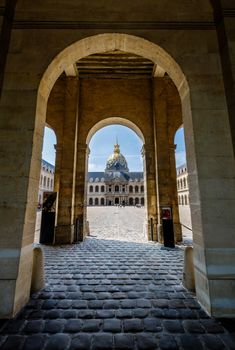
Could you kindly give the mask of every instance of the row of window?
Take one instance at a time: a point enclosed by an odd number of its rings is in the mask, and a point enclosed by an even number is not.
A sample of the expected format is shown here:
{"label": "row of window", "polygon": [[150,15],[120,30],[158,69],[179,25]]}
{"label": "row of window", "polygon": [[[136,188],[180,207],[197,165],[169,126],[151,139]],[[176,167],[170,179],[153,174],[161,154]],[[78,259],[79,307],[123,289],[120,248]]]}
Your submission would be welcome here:
{"label": "row of window", "polygon": [[187,180],[187,178],[185,177],[177,180],[177,185],[178,189],[184,189],[188,187]]}
{"label": "row of window", "polygon": [[[90,193],[95,192],[105,192],[105,186],[97,186],[99,185],[94,186],[90,185],[89,187],[89,191]],[[143,194],[144,190],[144,186],[129,186],[129,193],[133,193],[133,192],[137,193],[142,192]],[[126,188],[125,185],[121,186],[117,185],[114,187],[114,191],[117,192],[126,192]],[[108,192],[112,192],[112,186],[109,186],[108,188]]]}
{"label": "row of window", "polygon": [[49,177],[41,175],[40,180],[40,186],[42,186],[51,190],[53,189],[53,179],[50,179]]}
{"label": "row of window", "polygon": [[178,201],[179,205],[189,205],[189,196],[187,195],[179,195],[178,197]]}
{"label": "row of window", "polygon": [[[103,178],[100,179],[98,178],[93,179],[92,176],[90,179],[89,177],[89,182],[94,182],[92,181],[97,182],[103,182],[106,180]],[[128,180],[131,181],[135,181],[136,182],[143,181],[143,178],[139,179],[135,178],[134,180],[132,179]]]}
{"label": "row of window", "polygon": [[[88,204],[91,205],[105,205],[105,198],[89,198]],[[137,198],[129,198],[129,203],[126,204],[133,205],[139,204],[144,205],[144,201],[145,202],[143,197],[141,198],[135,197]],[[118,202],[119,204],[119,198],[117,202],[116,200],[115,203]],[[108,204],[107,202],[106,204]]]}

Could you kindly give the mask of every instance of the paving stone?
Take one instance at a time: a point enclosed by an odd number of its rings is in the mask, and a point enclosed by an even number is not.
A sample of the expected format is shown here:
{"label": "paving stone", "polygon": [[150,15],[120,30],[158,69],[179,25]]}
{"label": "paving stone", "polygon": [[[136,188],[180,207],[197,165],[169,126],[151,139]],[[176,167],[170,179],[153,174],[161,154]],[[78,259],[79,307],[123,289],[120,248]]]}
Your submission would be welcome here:
{"label": "paving stone", "polygon": [[92,300],[97,299],[97,297],[96,293],[89,292],[85,292],[84,294],[83,292],[83,299],[88,300]]}
{"label": "paving stone", "polygon": [[26,321],[21,319],[19,320],[12,320],[6,323],[2,331],[0,332],[3,334],[15,334],[17,333],[23,328]]}
{"label": "paving stone", "polygon": [[54,309],[56,310],[50,310],[45,312],[44,314],[44,318],[47,319],[56,319],[60,317],[61,311],[59,310]]}
{"label": "paving stone", "polygon": [[205,333],[205,329],[202,326],[199,320],[185,320],[184,322],[183,320],[183,325],[187,332],[192,333],[197,333],[201,334]]}
{"label": "paving stone", "polygon": [[137,308],[133,310],[133,314],[134,318],[144,318],[148,316],[150,312],[149,309],[147,309]]}
{"label": "paving stone", "polygon": [[119,309],[118,311],[117,309],[116,316],[118,318],[132,318],[133,316],[133,310],[125,309]]}
{"label": "paving stone", "polygon": [[202,350],[204,348],[199,338],[191,334],[184,334],[180,336],[180,341],[184,350]]}
{"label": "paving stone", "polygon": [[43,303],[42,308],[42,309],[46,310],[50,309],[54,309],[57,305],[58,301],[56,300],[50,299],[52,300],[47,300]]}
{"label": "paving stone", "polygon": [[66,298],[73,300],[77,300],[81,298],[82,294],[81,292],[68,292],[70,293],[66,293]]}
{"label": "paving stone", "polygon": [[123,323],[124,331],[127,332],[137,332],[142,331],[144,327],[143,326],[143,322],[139,319],[127,319],[129,320],[124,320]]}
{"label": "paving stone", "polygon": [[61,309],[69,309],[71,307],[72,303],[72,301],[70,300],[61,300],[59,301],[58,302],[57,307]]}
{"label": "paving stone", "polygon": [[102,300],[92,300],[88,301],[88,307],[92,309],[102,309],[104,306],[104,301]]}
{"label": "paving stone", "polygon": [[88,350],[90,348],[91,342],[91,335],[80,333],[82,334],[78,334],[72,338],[71,343],[70,350]]}
{"label": "paving stone", "polygon": [[95,334],[93,337],[93,345],[92,349],[101,349],[99,350],[108,349],[112,349],[113,343],[113,338],[111,334],[103,333],[98,333],[100,334]]}
{"label": "paving stone", "polygon": [[117,319],[108,319],[104,321],[103,329],[105,332],[109,332],[116,333],[121,332],[121,321]]}
{"label": "paving stone", "polygon": [[70,342],[70,337],[66,334],[57,333],[50,336],[46,344],[45,350],[64,350],[69,346]]}
{"label": "paving stone", "polygon": [[76,317],[81,318],[85,318],[83,319],[92,318],[94,315],[94,311],[92,310],[87,310],[83,309],[85,310],[81,309],[83,310],[78,310],[78,316]]}
{"label": "paving stone", "polygon": [[235,335],[227,333],[224,333],[219,335],[220,339],[222,339],[222,340],[230,350],[235,350]]}
{"label": "paving stone", "polygon": [[91,319],[87,320],[84,320],[83,322],[82,331],[87,332],[98,332],[100,330],[102,323],[102,321],[97,319]]}
{"label": "paving stone", "polygon": [[[23,348],[23,350],[39,350],[43,349],[45,343],[47,338],[47,336],[39,334],[35,335],[33,335],[26,338]],[[17,349],[16,347],[15,349]]]}
{"label": "paving stone", "polygon": [[112,294],[108,292],[99,292],[97,296],[98,299],[101,300],[105,300],[110,299],[112,298]]}
{"label": "paving stone", "polygon": [[62,310],[61,313],[61,317],[65,319],[74,318],[78,317],[77,316],[77,311],[73,310]]}
{"label": "paving stone", "polygon": [[163,320],[163,325],[168,332],[175,333],[184,333],[184,330],[180,321],[176,320],[165,320],[164,322]]}
{"label": "paving stone", "polygon": [[159,319],[153,318],[148,317],[150,318],[145,318],[143,321],[145,331],[154,332],[158,332],[162,331],[162,325]]}
{"label": "paving stone", "polygon": [[119,307],[119,301],[115,300],[108,300],[104,302],[104,309],[118,309]]}
{"label": "paving stone", "polygon": [[23,318],[28,318],[32,320],[37,320],[44,317],[44,316],[46,312],[45,310],[39,310],[35,311],[35,310],[31,312],[27,315],[24,313]]}
{"label": "paving stone", "polygon": [[73,299],[71,307],[77,309],[86,309],[88,304],[87,300],[76,300],[74,301]]}
{"label": "paving stone", "polygon": [[211,350],[221,350],[225,348],[225,346],[221,339],[217,336],[212,334],[204,334],[206,335],[202,335],[202,337],[201,337],[207,348]]}
{"label": "paving stone", "polygon": [[223,333],[224,331],[224,330],[223,326],[214,320],[212,319],[207,319],[205,320],[200,320],[200,321],[202,325],[206,330],[206,332],[211,333]]}
{"label": "paving stone", "polygon": [[114,345],[115,349],[134,349],[135,345],[134,344],[134,336],[131,334],[126,334],[120,333],[122,334],[118,334],[114,335]]}
{"label": "paving stone", "polygon": [[64,327],[64,321],[62,320],[50,320],[45,322],[44,330],[42,330],[46,333],[58,333],[62,332],[62,331]]}
{"label": "paving stone", "polygon": [[151,308],[152,306],[150,301],[145,299],[137,299],[136,302],[136,306],[140,308]]}
{"label": "paving stone", "polygon": [[127,300],[122,300],[121,303],[121,308],[125,309],[129,309],[137,307],[136,306],[136,300],[130,299],[125,299]]}
{"label": "paving stone", "polygon": [[22,336],[18,335],[11,335],[7,337],[5,341],[1,347],[1,350],[16,350],[21,348],[25,340],[26,339]]}
{"label": "paving stone", "polygon": [[99,318],[103,318],[101,319],[108,318],[112,318],[116,315],[115,314],[114,310],[97,310],[96,313],[96,317]]}
{"label": "paving stone", "polygon": [[82,327],[82,320],[78,319],[69,319],[65,322],[64,327],[64,332],[71,333],[75,333],[80,331]]}
{"label": "paving stone", "polygon": [[41,332],[44,326],[44,321],[40,320],[30,320],[32,321],[27,321],[23,330],[24,332],[29,333],[37,333]]}
{"label": "paving stone", "polygon": [[178,346],[175,338],[171,335],[163,335],[160,337],[159,344],[160,348],[164,350],[177,350],[178,348]]}
{"label": "paving stone", "polygon": [[155,337],[148,334],[142,333],[141,334],[137,334],[136,336],[138,349],[142,350],[146,350],[155,349],[157,348],[157,342]]}

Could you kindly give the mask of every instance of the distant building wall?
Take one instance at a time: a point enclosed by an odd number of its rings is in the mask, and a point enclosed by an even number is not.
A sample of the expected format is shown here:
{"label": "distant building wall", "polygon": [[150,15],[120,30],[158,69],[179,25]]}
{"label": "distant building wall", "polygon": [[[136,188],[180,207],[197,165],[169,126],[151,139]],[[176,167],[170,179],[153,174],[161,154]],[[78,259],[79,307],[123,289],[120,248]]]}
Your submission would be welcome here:
{"label": "distant building wall", "polygon": [[43,193],[46,192],[53,191],[54,187],[54,174],[55,168],[53,165],[49,163],[44,160],[42,160],[41,167],[40,178],[39,182],[38,201],[38,208],[41,208],[43,200]]}
{"label": "distant building wall", "polygon": [[183,165],[177,168],[177,186],[178,196],[179,212],[180,220],[181,224],[191,229],[192,227],[191,219],[190,202],[189,194],[188,181],[188,177],[187,166],[188,165],[184,164]]}

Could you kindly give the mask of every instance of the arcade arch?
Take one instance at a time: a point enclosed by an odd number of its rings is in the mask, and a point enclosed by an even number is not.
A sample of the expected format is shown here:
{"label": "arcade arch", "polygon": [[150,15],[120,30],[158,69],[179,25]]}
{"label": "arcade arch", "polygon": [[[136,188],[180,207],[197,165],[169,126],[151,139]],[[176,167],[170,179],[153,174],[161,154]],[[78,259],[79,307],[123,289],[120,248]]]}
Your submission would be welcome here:
{"label": "arcade arch", "polygon": [[[221,69],[217,52],[217,45],[212,61],[217,63],[211,66],[210,71],[215,83],[211,84],[211,76],[200,63],[195,71],[187,59],[180,61],[187,77],[177,63],[172,50],[172,57],[166,52],[168,45],[164,40],[166,50],[153,43],[142,38],[126,34],[109,33],[96,35],[81,40],[71,45],[58,54],[48,67],[41,80],[38,91],[36,111],[36,119],[32,123],[34,130],[33,139],[29,141],[33,148],[27,154],[27,175],[29,181],[23,185],[28,198],[37,198],[33,195],[35,178],[35,173],[39,177],[39,163],[42,140],[42,131],[45,123],[49,96],[59,76],[81,58],[98,53],[118,50],[135,54],[151,60],[155,65],[153,93],[153,101],[160,98],[159,92],[166,84],[168,88],[172,81],[179,95],[185,129],[189,176],[189,186],[194,187],[193,196],[189,198],[194,212],[193,223],[195,235],[194,258],[197,288],[197,295],[200,301],[209,312],[216,315],[230,311],[223,306],[224,294],[223,290],[227,290],[226,300],[230,300],[227,305],[234,305],[234,294],[230,287],[229,283],[234,281],[233,273],[227,270],[223,257],[227,254],[231,267],[234,260],[229,242],[234,228],[234,222],[229,216],[230,211],[224,209],[229,202],[227,197],[221,201],[209,182],[210,177],[216,180],[217,184],[222,185],[225,177],[222,164],[215,167],[215,161],[221,147],[226,159],[227,169],[231,169],[230,178],[234,178],[234,161],[231,142],[231,133],[229,127],[226,102],[224,96]],[[65,206],[61,212],[56,234],[59,242],[63,243],[71,241],[75,218],[81,220],[86,225],[84,218],[84,187],[87,149],[85,141],[87,133],[82,134],[80,128],[81,123],[72,118],[65,118],[64,130],[69,130],[69,136],[66,141],[61,143],[63,159],[72,160],[69,166],[69,172],[72,176],[65,182],[60,176],[60,199],[65,196],[67,189],[72,190],[68,193],[71,211]],[[24,250],[21,243],[29,240],[28,236],[31,226],[29,221],[19,220],[23,223],[17,231],[20,237],[17,249],[20,259],[15,265],[15,271],[19,271],[12,285],[12,296],[17,294],[17,306],[12,306],[12,315],[22,306],[29,296],[31,267],[30,263],[27,271],[19,269],[19,264],[24,265],[25,261],[32,261],[32,249]],[[149,142],[145,149],[146,157],[146,166],[151,177],[148,182],[149,189],[156,190],[156,172],[160,175],[159,163],[155,165],[155,159],[160,159],[159,148],[155,149],[155,140],[158,136],[158,120],[151,115],[149,120],[145,121],[150,127],[153,136],[145,139]],[[67,90],[66,101],[67,115],[72,116],[77,106],[77,78],[67,77],[66,82]],[[156,193],[146,199],[151,202],[151,214],[154,224],[154,232],[161,213],[156,211]],[[30,217],[30,203],[22,197],[22,211],[19,215]],[[205,50],[203,45],[203,54],[197,54],[202,63],[209,57],[208,50]],[[165,109],[163,105],[158,110],[152,106],[156,116]],[[213,125],[216,126],[208,139],[204,137]],[[201,128],[202,120],[206,121],[203,116],[207,116],[205,130]],[[232,225],[225,229],[225,216]],[[223,121],[223,129],[219,123],[218,129],[215,121]],[[215,144],[220,135],[219,150]],[[215,99],[216,95],[217,108],[215,112],[214,105]],[[205,91],[210,91],[205,99]],[[220,211],[224,215],[217,216]],[[23,284],[24,288],[18,293]],[[224,229],[223,236],[220,232]],[[189,97],[189,85],[191,94]],[[204,211],[202,216],[201,207]],[[65,144],[67,148],[62,149]],[[73,101],[73,106],[69,102]],[[82,165],[79,169],[78,164]]]}

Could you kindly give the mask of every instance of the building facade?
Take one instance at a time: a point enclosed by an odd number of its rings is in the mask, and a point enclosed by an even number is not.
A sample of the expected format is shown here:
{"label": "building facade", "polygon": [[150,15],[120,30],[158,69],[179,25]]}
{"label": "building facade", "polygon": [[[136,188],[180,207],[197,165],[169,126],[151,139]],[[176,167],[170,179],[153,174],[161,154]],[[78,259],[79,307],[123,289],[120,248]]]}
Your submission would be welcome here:
{"label": "building facade", "polygon": [[192,228],[191,216],[190,205],[189,193],[188,178],[188,174],[187,167],[186,163],[177,168],[177,189],[178,195],[179,213],[180,221],[181,225],[191,230]]}
{"label": "building facade", "polygon": [[43,193],[46,192],[53,191],[54,187],[54,177],[55,167],[51,164],[48,162],[44,160],[42,160],[41,165],[40,179],[39,183],[38,200],[38,209],[40,209],[42,208],[43,198]]}
{"label": "building facade", "polygon": [[105,171],[103,172],[88,172],[87,191],[87,203],[89,206],[96,205],[94,206],[107,205],[139,205],[143,206],[145,202],[144,179],[143,172],[130,172],[125,157],[120,152],[120,147],[117,143],[114,147],[114,152],[109,157],[107,161]]}

